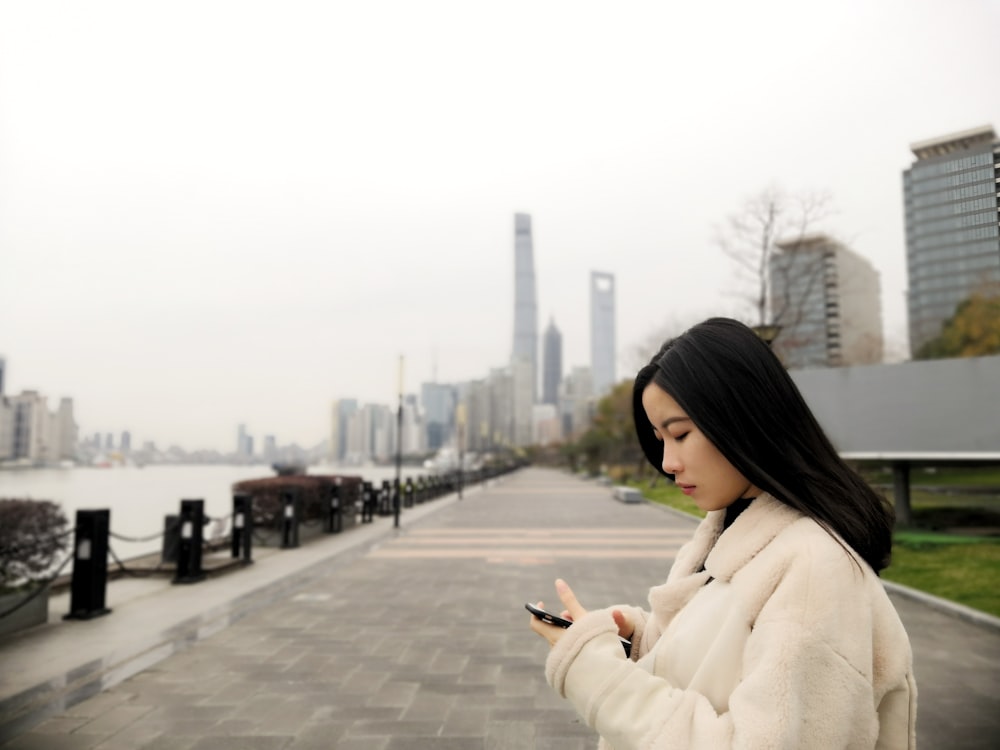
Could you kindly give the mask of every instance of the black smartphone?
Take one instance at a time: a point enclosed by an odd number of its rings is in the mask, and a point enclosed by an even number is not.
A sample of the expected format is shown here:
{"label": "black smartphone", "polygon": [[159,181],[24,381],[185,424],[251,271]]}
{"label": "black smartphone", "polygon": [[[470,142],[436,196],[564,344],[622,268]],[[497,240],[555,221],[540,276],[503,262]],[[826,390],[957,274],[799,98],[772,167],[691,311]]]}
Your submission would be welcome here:
{"label": "black smartphone", "polygon": [[536,617],[547,623],[563,628],[568,628],[573,624],[572,621],[560,617],[527,602],[524,607]]}
{"label": "black smartphone", "polygon": [[[536,617],[547,623],[555,625],[562,628],[569,628],[574,622],[553,614],[527,602],[524,607]],[[632,642],[624,638],[620,638],[624,650],[627,657],[630,656]]]}

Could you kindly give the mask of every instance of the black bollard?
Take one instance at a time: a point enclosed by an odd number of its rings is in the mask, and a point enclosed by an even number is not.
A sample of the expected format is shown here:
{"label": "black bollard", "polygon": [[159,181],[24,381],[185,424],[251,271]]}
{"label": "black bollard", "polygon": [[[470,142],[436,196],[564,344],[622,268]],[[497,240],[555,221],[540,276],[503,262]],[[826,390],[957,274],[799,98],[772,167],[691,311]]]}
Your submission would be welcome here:
{"label": "black bollard", "polygon": [[373,522],[374,506],[374,491],[370,482],[364,480],[362,491],[362,523],[368,523]]}
{"label": "black bollard", "polygon": [[106,606],[108,540],[110,525],[110,510],[77,510],[76,515],[76,523],[74,543],[74,558],[71,587],[71,601],[70,612],[63,618],[86,620],[107,614],[112,611]]}
{"label": "black bollard", "polygon": [[340,533],[342,529],[341,488],[340,478],[335,478],[331,488],[329,501],[328,505],[326,531],[328,533]]}
{"label": "black bollard", "polygon": [[379,493],[379,502],[378,515],[383,516],[390,515],[392,512],[391,501],[391,490],[389,480],[383,480],[382,483],[381,490]]}
{"label": "black bollard", "polygon": [[185,499],[181,501],[180,519],[180,535],[176,573],[172,583],[195,583],[205,579],[205,574],[202,568],[202,557],[204,514],[204,499]]}
{"label": "black bollard", "polygon": [[301,495],[297,487],[282,492],[283,519],[281,548],[294,548],[299,546],[299,533],[300,503]]}
{"label": "black bollard", "polygon": [[180,537],[180,529],[179,516],[175,514],[169,514],[164,517],[164,532],[161,550],[161,563],[166,564],[176,564],[178,558],[178,554]]}
{"label": "black bollard", "polygon": [[233,496],[233,508],[232,541],[231,555],[233,559],[239,558],[242,554],[243,562],[247,564],[252,562],[252,536],[253,528],[252,495],[236,492]]}

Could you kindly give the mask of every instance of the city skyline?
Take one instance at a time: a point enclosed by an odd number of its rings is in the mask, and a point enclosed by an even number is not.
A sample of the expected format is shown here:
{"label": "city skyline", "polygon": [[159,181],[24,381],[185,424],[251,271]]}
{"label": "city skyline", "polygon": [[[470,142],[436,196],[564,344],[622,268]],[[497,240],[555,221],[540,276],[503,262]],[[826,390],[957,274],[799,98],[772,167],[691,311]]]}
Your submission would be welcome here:
{"label": "city skyline", "polygon": [[906,250],[901,175],[913,162],[910,144],[983,125],[1000,126],[1000,103],[991,92],[1000,56],[992,31],[1000,26],[1000,2],[972,0],[959,6],[918,0],[903,6],[853,0],[824,7],[785,0],[677,8],[651,1],[614,9],[577,3],[344,7],[311,2],[153,6],[112,2],[35,4],[0,1],[0,342],[6,393],[37,389],[52,401],[72,397],[81,434],[129,429],[135,439],[229,451],[237,424],[309,446],[328,436],[330,405],[339,399],[394,404],[404,356],[404,391],[416,394],[422,382],[464,383],[509,360],[512,331],[511,213],[532,215],[538,316],[560,321],[565,372],[590,363],[587,282],[593,268],[616,275],[617,377],[629,376],[635,347],[713,314],[750,317],[715,237],[726,219],[766,186],[829,191],[835,212],[818,228],[870,261],[880,277],[886,347],[897,354],[906,340]]}

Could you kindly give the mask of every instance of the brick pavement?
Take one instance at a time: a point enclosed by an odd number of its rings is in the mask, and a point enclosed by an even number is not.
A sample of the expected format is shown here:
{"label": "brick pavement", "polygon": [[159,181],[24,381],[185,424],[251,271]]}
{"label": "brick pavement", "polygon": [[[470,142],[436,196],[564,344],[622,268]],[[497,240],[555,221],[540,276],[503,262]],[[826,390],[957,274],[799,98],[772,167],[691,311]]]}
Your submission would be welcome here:
{"label": "brick pavement", "polygon": [[[59,713],[3,745],[3,749],[147,750],[306,750],[322,748],[380,750],[544,748],[554,750],[593,748],[596,737],[545,684],[541,669],[548,647],[528,629],[524,601],[555,598],[551,583],[557,575],[568,579],[585,605],[598,606],[617,601],[644,602],[648,587],[661,581],[677,548],[695,526],[692,520],[647,504],[626,505],[611,500],[609,488],[553,471],[529,468],[433,513],[388,535],[362,556],[350,556],[343,565],[114,687]],[[1000,658],[1000,634],[908,601],[897,600],[915,646],[921,694],[921,747],[995,748],[1000,726],[991,687]]]}

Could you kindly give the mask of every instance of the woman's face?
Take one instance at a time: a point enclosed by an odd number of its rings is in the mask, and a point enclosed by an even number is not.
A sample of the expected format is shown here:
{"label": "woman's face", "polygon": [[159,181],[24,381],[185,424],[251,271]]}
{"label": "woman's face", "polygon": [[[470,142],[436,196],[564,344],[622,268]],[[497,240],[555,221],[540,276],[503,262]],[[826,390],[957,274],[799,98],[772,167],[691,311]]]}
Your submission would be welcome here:
{"label": "woman's face", "polygon": [[676,484],[704,511],[724,509],[741,497],[754,497],[760,493],[719,451],[698,428],[672,397],[655,383],[651,383],[643,390],[642,401],[644,410],[657,438],[663,445],[662,467],[665,472],[674,475]]}

